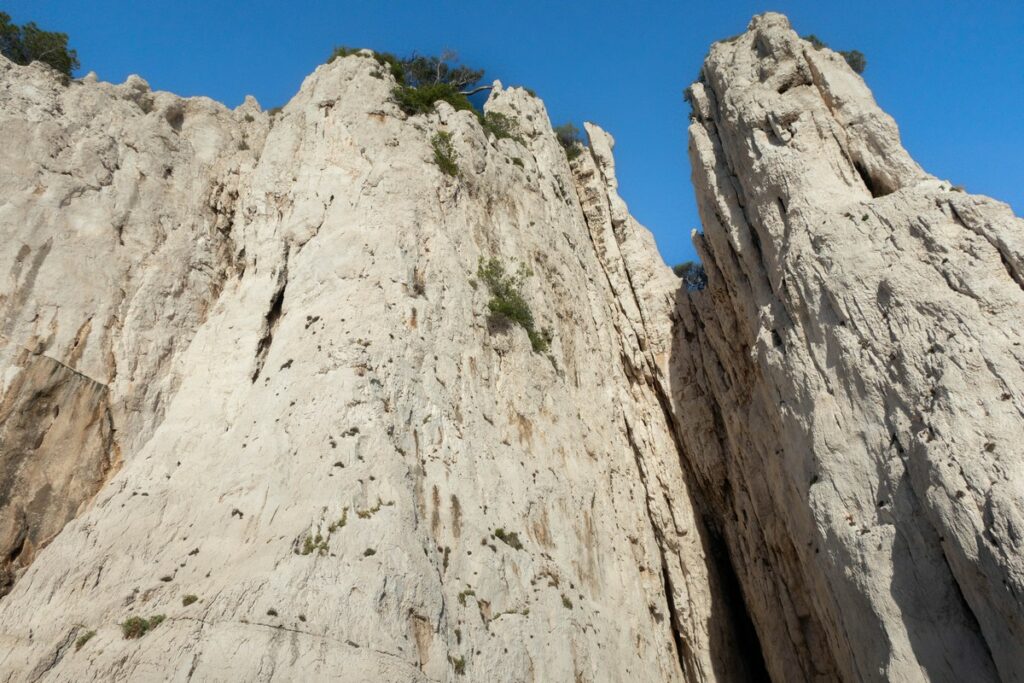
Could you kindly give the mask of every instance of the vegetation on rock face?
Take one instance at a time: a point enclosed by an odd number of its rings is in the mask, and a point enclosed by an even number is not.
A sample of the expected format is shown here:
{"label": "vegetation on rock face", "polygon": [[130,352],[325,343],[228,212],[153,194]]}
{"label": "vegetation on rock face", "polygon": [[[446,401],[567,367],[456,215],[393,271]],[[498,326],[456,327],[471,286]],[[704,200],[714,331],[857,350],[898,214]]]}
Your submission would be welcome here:
{"label": "vegetation on rock face", "polygon": [[[483,78],[484,71],[456,63],[457,56],[454,52],[446,51],[439,56],[414,55],[407,57],[398,57],[393,54],[384,52],[373,52],[373,57],[380,65],[387,67],[397,83],[392,93],[395,101],[403,111],[411,115],[431,112],[438,101],[446,101],[457,110],[475,110],[467,95],[472,93],[472,87]],[[358,54],[360,49],[341,46],[335,48],[328,60],[328,64],[341,57]]]}
{"label": "vegetation on rock face", "polygon": [[75,650],[78,651],[97,634],[95,630],[88,630],[87,632],[77,638],[75,645]]}
{"label": "vegetation on rock face", "polygon": [[[866,68],[866,58],[863,53],[858,50],[851,50],[847,51],[837,51],[846,61],[851,68],[858,74],[863,74]],[[802,39],[808,41],[815,49],[820,50],[829,46],[814,34],[810,34],[802,37]]]}
{"label": "vegetation on rock face", "polygon": [[459,169],[457,163],[458,154],[453,145],[451,133],[442,131],[435,134],[431,139],[431,143],[434,153],[434,161],[441,171],[447,175],[454,176],[459,176]]}
{"label": "vegetation on rock face", "polygon": [[535,352],[543,352],[548,349],[552,338],[550,330],[538,331],[530,308],[522,294],[521,290],[526,278],[533,274],[525,265],[521,264],[515,273],[510,273],[501,261],[493,257],[488,260],[481,259],[478,268],[477,277],[486,284],[492,296],[488,304],[491,322],[500,328],[518,324],[525,329]]}
{"label": "vegetation on rock face", "polygon": [[477,115],[485,132],[493,134],[497,138],[501,139],[506,138],[518,139],[519,132],[517,122],[507,115],[496,112],[490,112],[484,115]]}
{"label": "vegetation on rock face", "polygon": [[570,160],[577,158],[582,152],[585,145],[582,139],[579,129],[570,122],[558,126],[553,129],[559,142],[565,150],[567,158]]}
{"label": "vegetation on rock face", "polygon": [[45,31],[32,22],[19,26],[11,22],[10,15],[0,11],[0,53],[17,64],[27,65],[35,61],[44,62],[68,78],[80,66],[76,51],[68,48],[68,37],[66,33]]}
{"label": "vegetation on rock face", "polygon": [[136,616],[131,617],[121,624],[123,637],[126,639],[136,639],[140,638],[156,627],[165,620],[165,616],[161,614],[152,616],[148,619]]}
{"label": "vegetation on rock face", "polygon": [[703,265],[697,262],[691,261],[687,261],[673,266],[673,272],[682,279],[684,286],[690,291],[702,290],[707,286],[707,276]]}

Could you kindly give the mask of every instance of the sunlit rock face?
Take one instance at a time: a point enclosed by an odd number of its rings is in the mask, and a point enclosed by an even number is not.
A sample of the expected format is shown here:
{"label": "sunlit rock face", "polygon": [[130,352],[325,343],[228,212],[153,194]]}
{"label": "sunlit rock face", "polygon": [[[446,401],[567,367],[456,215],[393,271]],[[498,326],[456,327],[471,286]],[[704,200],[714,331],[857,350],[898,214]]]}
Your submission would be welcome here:
{"label": "sunlit rock face", "polygon": [[[391,102],[392,76],[362,53],[318,68],[281,112],[268,116],[252,101],[233,111],[208,100],[154,93],[137,77],[117,86],[86,79],[66,86],[43,68],[0,65],[1,200],[4,393],[0,434],[0,531],[7,594],[0,600],[0,679],[5,680],[530,680],[712,680],[743,675],[729,606],[688,488],[668,409],[667,374],[677,282],[617,194],[611,136],[591,126],[592,149],[569,163],[540,101],[520,89],[495,87],[485,107],[516,122],[517,139],[488,136],[474,115],[441,105],[434,114],[407,117]],[[481,258],[530,269],[521,286],[539,330],[551,332],[547,351],[535,351],[523,328],[489,322],[487,285],[477,273]],[[459,175],[447,176],[435,165],[431,139],[441,130],[451,134]],[[140,638],[126,638],[121,626],[135,617],[152,627]]]}
{"label": "sunlit rock face", "polygon": [[1018,680],[1024,677],[1024,564],[1021,553],[1024,506],[1024,223],[1002,203],[969,194],[925,173],[901,147],[896,124],[875,103],[866,85],[837,54],[802,41],[780,14],[756,17],[745,34],[713,46],[691,95],[690,157],[704,232],[695,240],[708,272],[708,288],[680,297],[679,324],[672,355],[673,391],[684,450],[715,528],[724,535],[772,676],[778,680]]}
{"label": "sunlit rock face", "polygon": [[[587,123],[587,148],[568,160],[540,101],[522,89],[494,85],[484,110],[509,117],[516,135],[498,139],[471,113],[440,103],[432,113],[408,116],[393,102],[394,77],[366,51],[320,66],[279,113],[156,92],[136,76],[117,86],[87,77],[67,84],[44,67],[0,63],[0,477],[0,681],[223,680],[507,681],[1020,680],[1024,454],[1024,226],[1004,204],[964,193],[923,171],[902,148],[896,126],[840,55],[800,40],[782,15],[765,14],[738,37],[714,44],[691,94],[690,155],[704,231],[694,239],[707,271],[707,288],[686,292],[618,194],[612,135]],[[493,263],[515,274],[535,331],[492,317]],[[452,176],[438,163],[437,134],[450,134]]]}

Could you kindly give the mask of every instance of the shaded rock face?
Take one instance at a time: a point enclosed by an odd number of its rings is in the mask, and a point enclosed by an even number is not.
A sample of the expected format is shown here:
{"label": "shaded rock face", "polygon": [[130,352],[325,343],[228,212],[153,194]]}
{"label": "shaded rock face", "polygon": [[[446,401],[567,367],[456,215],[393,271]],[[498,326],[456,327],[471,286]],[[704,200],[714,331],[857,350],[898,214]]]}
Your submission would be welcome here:
{"label": "shaded rock face", "polygon": [[[660,260],[649,233],[631,218],[616,190],[611,136],[591,126],[592,152],[568,164],[540,101],[520,89],[495,88],[486,106],[517,122],[520,140],[488,138],[474,116],[442,105],[430,116],[405,117],[391,102],[392,77],[371,58],[358,54],[319,68],[278,116],[269,117],[251,102],[232,112],[210,101],[153,93],[137,78],[117,87],[88,80],[65,87],[43,69],[1,65],[0,131],[7,140],[1,170],[4,292],[4,427],[0,434],[0,543],[37,552],[7,572],[11,592],[0,600],[0,680],[276,680],[342,678],[357,680],[734,680],[746,675],[724,579],[707,559],[717,554],[693,504],[671,421],[667,376],[677,281]],[[478,261],[493,257],[532,269],[522,288],[540,328],[552,330],[550,353],[535,353],[522,328],[490,326]],[[451,133],[461,175],[448,177],[434,165],[430,139],[438,130]],[[160,615],[166,618],[141,639],[124,639],[120,623]]]}
{"label": "shaded rock face", "polygon": [[1024,678],[1024,583],[1021,531],[1024,526],[1024,278],[1024,223],[997,201],[962,193],[921,170],[900,145],[897,128],[840,56],[800,40],[780,14],[756,17],[746,34],[713,46],[691,95],[690,158],[704,233],[695,237],[710,282],[704,291],[681,295],[672,361],[673,391],[681,440],[713,525],[725,538],[771,673],[776,680],[1019,680]]}

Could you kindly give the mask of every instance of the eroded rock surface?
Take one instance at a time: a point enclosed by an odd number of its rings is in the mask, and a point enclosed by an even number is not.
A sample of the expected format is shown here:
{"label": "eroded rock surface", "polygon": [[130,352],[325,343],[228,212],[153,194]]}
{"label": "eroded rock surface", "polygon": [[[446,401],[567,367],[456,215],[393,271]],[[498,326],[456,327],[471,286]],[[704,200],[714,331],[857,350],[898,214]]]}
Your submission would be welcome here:
{"label": "eroded rock surface", "polygon": [[[391,102],[392,77],[371,58],[360,54],[320,67],[273,119],[250,103],[233,112],[211,102],[151,92],[136,78],[119,87],[87,81],[64,87],[43,70],[4,66],[0,129],[23,144],[4,147],[1,218],[8,280],[4,316],[7,401],[24,403],[30,375],[52,365],[91,382],[57,396],[62,415],[91,398],[108,421],[69,417],[58,448],[5,445],[0,460],[35,472],[20,491],[51,484],[50,468],[61,468],[70,502],[45,534],[71,520],[0,601],[0,671],[4,680],[456,680],[714,680],[743,672],[718,578],[705,560],[709,543],[688,494],[665,394],[676,280],[660,260],[649,234],[630,217],[616,191],[610,136],[592,127],[593,150],[569,165],[540,101],[520,89],[495,88],[486,106],[515,120],[520,140],[488,138],[473,114],[441,105],[435,115],[407,117]],[[553,331],[550,353],[535,353],[523,329],[494,330],[487,322],[488,292],[475,273],[481,257],[530,266],[524,292],[540,327]],[[430,140],[437,131],[451,132],[461,176],[445,176],[434,164]],[[167,618],[139,640],[123,639],[119,623],[158,614]],[[120,460],[112,477],[95,464]],[[96,631],[79,651],[76,639]]]}
{"label": "eroded rock surface", "polygon": [[728,546],[771,673],[776,680],[1021,680],[1024,676],[1024,556],[1024,450],[1024,224],[1002,203],[964,193],[925,173],[901,147],[896,126],[840,56],[800,40],[781,14],[757,16],[746,34],[714,45],[692,90],[691,161],[704,233],[695,237],[710,280],[705,291],[680,296],[680,325],[672,358],[675,397],[685,453]]}

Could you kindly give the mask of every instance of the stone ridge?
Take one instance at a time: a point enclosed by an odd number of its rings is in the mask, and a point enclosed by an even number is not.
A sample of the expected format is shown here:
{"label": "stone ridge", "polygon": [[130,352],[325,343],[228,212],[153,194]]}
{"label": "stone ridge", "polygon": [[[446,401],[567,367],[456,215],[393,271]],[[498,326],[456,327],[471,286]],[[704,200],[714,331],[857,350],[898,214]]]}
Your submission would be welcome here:
{"label": "stone ridge", "polygon": [[[88,78],[65,87],[43,69],[0,63],[0,134],[5,140],[0,167],[4,328],[4,415],[38,415],[39,419],[3,421],[0,469],[3,519],[23,520],[2,542],[14,548],[27,531],[32,547],[8,567],[13,586],[0,601],[0,680],[243,680],[353,678],[372,680],[733,680],[744,669],[719,579],[705,557],[716,552],[694,508],[666,410],[672,310],[677,283],[616,192],[611,136],[589,125],[592,151],[569,164],[539,99],[496,83],[485,109],[509,115],[519,126],[519,140],[488,137],[473,114],[440,105],[432,115],[407,117],[391,102],[392,76],[363,53],[319,67],[280,113],[268,116],[252,101],[233,111],[208,100],[154,93],[136,76],[117,87]],[[554,332],[549,356],[533,352],[524,331],[488,324],[486,287],[475,279],[478,261],[492,256],[531,267],[523,290],[539,326]],[[447,177],[434,165],[430,139],[440,130],[451,134],[461,175]],[[166,618],[139,639],[124,639],[120,623],[160,615]],[[44,495],[68,500],[60,509],[41,503]]]}
{"label": "stone ridge", "polygon": [[866,85],[837,54],[802,41],[781,14],[756,16],[745,34],[713,46],[691,95],[690,158],[704,232],[694,239],[708,273],[708,288],[682,297],[672,362],[673,392],[686,460],[712,513],[708,521],[725,539],[774,680],[1018,680],[1023,678],[1024,576],[1019,529],[1024,525],[1024,456],[1020,437],[1024,432],[1023,223],[1004,204],[960,191],[922,171],[901,146],[895,122],[877,107]]}

